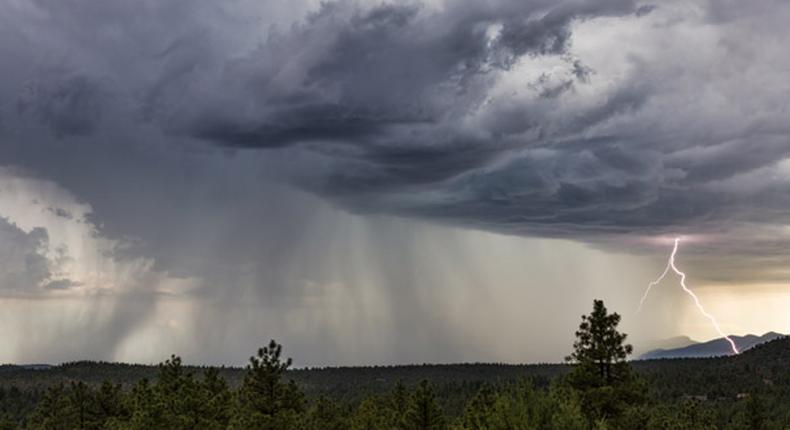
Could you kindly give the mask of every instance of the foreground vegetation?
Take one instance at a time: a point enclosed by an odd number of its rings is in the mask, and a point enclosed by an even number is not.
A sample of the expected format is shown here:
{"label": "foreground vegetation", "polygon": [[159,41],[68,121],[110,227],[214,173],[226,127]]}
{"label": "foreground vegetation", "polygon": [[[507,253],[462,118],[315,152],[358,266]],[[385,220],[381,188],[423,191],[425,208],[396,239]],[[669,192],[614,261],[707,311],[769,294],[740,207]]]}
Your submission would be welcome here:
{"label": "foreground vegetation", "polygon": [[467,429],[790,429],[790,339],[779,339],[738,356],[709,359],[666,360],[627,363],[631,349],[617,329],[619,315],[608,313],[602,302],[596,300],[592,313],[583,317],[567,364],[534,366],[474,365],[309,369],[288,370],[292,362],[282,356],[282,347],[273,341],[258,351],[245,370],[185,367],[175,355],[156,368],[102,363],[73,363],[48,369],[28,369],[11,366],[0,367],[0,429],[316,429],[458,430]]}

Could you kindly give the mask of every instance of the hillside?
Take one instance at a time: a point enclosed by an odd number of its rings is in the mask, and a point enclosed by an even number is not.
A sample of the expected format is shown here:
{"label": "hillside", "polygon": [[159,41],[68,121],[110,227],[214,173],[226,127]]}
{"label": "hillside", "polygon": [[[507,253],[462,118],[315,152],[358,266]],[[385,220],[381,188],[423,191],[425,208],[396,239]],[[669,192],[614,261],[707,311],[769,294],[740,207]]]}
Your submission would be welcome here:
{"label": "hillside", "polygon": [[[655,349],[641,355],[639,358],[643,360],[649,359],[672,358],[690,358],[709,357],[733,355],[729,342],[723,338],[719,338],[703,343],[695,343],[679,347]],[[752,335],[740,336],[730,336],[733,340],[740,351],[744,352],[758,345],[785,336],[781,334],[773,332],[768,332],[761,336]]]}
{"label": "hillside", "polygon": [[[546,386],[550,379],[567,372],[568,366],[561,364],[534,364],[526,365],[477,363],[466,364],[312,368],[289,370],[287,377],[294,380],[309,395],[326,394],[351,400],[368,394],[386,392],[399,381],[413,385],[424,379],[447,389],[461,385],[478,385],[483,382],[498,384],[526,377],[531,378],[538,386]],[[767,383],[790,387],[790,338],[782,337],[754,347],[737,356],[726,356],[711,358],[682,358],[633,361],[633,367],[654,386],[658,396],[670,398],[690,394],[704,394],[712,397],[729,396],[761,387]],[[143,378],[154,379],[157,373],[157,366],[84,361],[49,367],[43,366],[34,367],[7,365],[0,366],[0,386],[39,390],[60,382],[81,381],[91,384],[98,384],[105,380],[128,386]],[[234,387],[242,381],[244,368],[220,368],[220,374]],[[200,374],[205,370],[199,367],[188,367],[189,371]]]}
{"label": "hillside", "polygon": [[655,350],[665,350],[681,348],[700,343],[698,341],[694,340],[687,336],[676,336],[674,337],[655,340],[637,340],[633,341],[634,353],[640,356]]}
{"label": "hillside", "polygon": [[[330,402],[338,413],[346,414],[372,407],[384,408],[403,391],[417,393],[420,380],[428,380],[439,408],[446,417],[457,421],[470,406],[481,407],[476,401],[483,392],[500,396],[528,396],[533,405],[548,405],[550,411],[559,406],[550,402],[561,402],[568,386],[560,379],[572,366],[560,364],[515,365],[509,364],[455,364],[370,367],[338,367],[289,370],[284,377],[293,380],[315,413]],[[702,408],[707,423],[718,423],[718,428],[744,429],[753,427],[743,426],[727,427],[728,423],[745,421],[753,404],[763,405],[759,416],[775,424],[771,429],[790,428],[790,412],[786,407],[790,399],[790,338],[784,337],[755,347],[739,355],[710,358],[688,358],[632,361],[633,368],[644,380],[645,393],[650,397],[649,413],[662,423],[667,419],[685,423],[687,411]],[[76,362],[55,366],[0,366],[0,428],[15,428],[10,424],[35,416],[36,404],[52,407],[62,404],[50,402],[53,395],[68,402],[91,397],[79,397],[88,390],[98,396],[110,396],[117,405],[142,405],[139,398],[130,404],[123,401],[141,393],[146,400],[159,391],[149,391],[161,382],[158,366],[95,362]],[[239,368],[220,368],[219,374],[234,390],[238,390],[246,371]],[[207,368],[185,366],[184,371],[201,376]],[[189,378],[172,387],[190,388]],[[121,387],[101,385],[101,381],[108,381]],[[168,377],[173,378],[173,368],[168,366]],[[516,384],[525,379],[532,380],[527,384]],[[150,383],[135,384],[146,378]],[[78,380],[87,383],[81,389]],[[642,430],[648,427],[628,427]],[[397,382],[405,383],[399,389]]]}
{"label": "hillside", "polygon": [[758,393],[775,390],[790,393],[790,338],[784,337],[757,346],[736,356],[724,356],[709,358],[682,358],[634,361],[633,365],[650,383],[654,394],[663,399],[676,399],[687,395],[704,396],[711,399],[722,398],[732,398],[741,393]]}

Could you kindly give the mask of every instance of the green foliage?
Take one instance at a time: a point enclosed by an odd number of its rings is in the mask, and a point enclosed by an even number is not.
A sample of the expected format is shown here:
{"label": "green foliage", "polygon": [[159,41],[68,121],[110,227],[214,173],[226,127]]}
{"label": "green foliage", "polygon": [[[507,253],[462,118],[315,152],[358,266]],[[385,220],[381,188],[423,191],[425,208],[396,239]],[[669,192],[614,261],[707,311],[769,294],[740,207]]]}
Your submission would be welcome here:
{"label": "green foliage", "polygon": [[437,403],[434,391],[427,381],[422,381],[412,395],[410,401],[401,421],[400,430],[443,430],[447,428],[447,423],[443,412]]}
{"label": "green foliage", "polygon": [[227,427],[229,421],[230,393],[225,382],[218,378],[216,371],[207,371],[202,380],[195,378],[192,373],[184,370],[180,357],[173,356],[160,365],[157,383],[151,387],[146,379],[135,385],[131,391],[129,400],[133,411],[128,419],[121,416],[113,420],[112,427],[122,429],[145,429],[154,428],[183,429],[222,429]]}
{"label": "green foliage", "polygon": [[[31,429],[78,429],[85,430],[105,428],[110,419],[123,412],[122,401],[119,397],[113,398],[107,398],[109,389],[101,390],[95,390],[82,381],[72,382],[68,386],[59,384],[50,388],[38,404],[35,410],[28,418],[27,427]],[[115,405],[108,405],[112,401]]]}
{"label": "green foliage", "polygon": [[400,416],[395,409],[389,408],[387,404],[376,398],[371,397],[362,401],[353,414],[350,421],[350,428],[353,430],[367,430],[390,429],[396,428],[400,418]]}
{"label": "green foliage", "polygon": [[599,426],[606,422],[620,420],[627,408],[644,402],[646,390],[641,380],[636,378],[630,366],[626,361],[627,357],[632,351],[631,345],[624,344],[627,335],[616,330],[621,317],[616,313],[609,314],[602,300],[595,300],[591,314],[582,316],[582,321],[576,334],[573,353],[566,359],[576,365],[568,378],[569,385],[580,393],[583,410],[589,421]]}
{"label": "green foliage", "polygon": [[307,419],[306,430],[347,430],[349,427],[349,413],[343,408],[324,396],[321,395],[310,410]]}
{"label": "green foliage", "polygon": [[286,361],[281,359],[282,347],[273,340],[268,346],[259,349],[256,356],[251,357],[244,380],[237,396],[236,412],[231,423],[231,428],[246,429],[288,429],[301,427],[303,423],[302,415],[305,409],[305,401],[304,396],[293,381],[285,383],[281,380],[293,361],[289,357]]}
{"label": "green foliage", "polygon": [[582,315],[582,321],[576,334],[576,340],[573,345],[575,351],[566,359],[576,364],[573,374],[574,383],[580,386],[589,387],[596,387],[611,386],[630,379],[631,375],[630,368],[625,361],[628,355],[632,353],[632,346],[624,343],[627,335],[617,331],[617,326],[620,321],[620,315],[616,313],[609,314],[602,300],[595,300],[591,315]]}
{"label": "green foliage", "polygon": [[471,400],[467,405],[462,419],[464,429],[477,430],[492,429],[497,421],[501,419],[498,413],[497,406],[499,395],[490,385],[484,384],[480,390]]}
{"label": "green foliage", "polygon": [[205,399],[205,415],[206,421],[212,424],[211,428],[226,428],[231,419],[232,405],[232,394],[225,380],[221,378],[216,368],[210,368],[205,371],[200,388]]}
{"label": "green foliage", "polygon": [[495,390],[485,385],[469,403],[462,419],[462,428],[466,430],[563,430],[586,429],[587,425],[576,394],[566,386],[557,385],[547,391],[535,389],[530,381],[524,380],[514,385]]}

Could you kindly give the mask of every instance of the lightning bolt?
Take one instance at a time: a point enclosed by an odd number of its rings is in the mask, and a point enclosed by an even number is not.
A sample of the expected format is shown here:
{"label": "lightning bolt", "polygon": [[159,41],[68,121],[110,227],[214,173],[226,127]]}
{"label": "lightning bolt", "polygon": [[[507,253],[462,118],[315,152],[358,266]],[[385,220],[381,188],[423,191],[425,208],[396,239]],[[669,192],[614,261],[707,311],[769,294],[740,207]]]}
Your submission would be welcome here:
{"label": "lightning bolt", "polygon": [[674,246],[665,268],[661,275],[655,280],[649,283],[641,299],[636,313],[640,312],[647,297],[651,289],[662,281],[671,270],[680,276],[680,284],[683,290],[692,297],[696,306],[702,315],[709,319],[717,332],[729,343],[734,354],[739,354],[739,351],[734,341],[723,332],[714,316],[709,313],[705,310],[696,294],[686,286],[686,274],[678,269],[675,263],[675,259],[681,238],[678,237],[674,239]]}

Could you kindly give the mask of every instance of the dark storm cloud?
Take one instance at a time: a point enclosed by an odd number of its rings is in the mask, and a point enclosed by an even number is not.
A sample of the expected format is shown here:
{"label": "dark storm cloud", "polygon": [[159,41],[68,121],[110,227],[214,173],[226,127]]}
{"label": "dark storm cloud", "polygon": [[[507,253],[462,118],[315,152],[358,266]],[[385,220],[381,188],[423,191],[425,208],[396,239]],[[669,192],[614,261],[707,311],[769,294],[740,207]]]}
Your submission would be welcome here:
{"label": "dark storm cloud", "polygon": [[[508,69],[524,55],[558,55],[564,53],[568,44],[571,21],[588,17],[633,13],[634,5],[629,1],[553,3],[537,1],[528,3],[514,2],[494,2],[482,4],[461,1],[448,11],[434,12],[413,4],[400,5],[386,4],[370,8],[356,7],[347,2],[326,3],[302,23],[284,33],[271,34],[265,43],[242,60],[232,63],[223,78],[230,91],[237,90],[237,99],[221,106],[221,113],[209,105],[206,112],[199,113],[185,131],[193,136],[212,140],[227,146],[269,148],[314,141],[352,143],[367,146],[379,139],[395,139],[406,145],[413,137],[397,135],[403,128],[436,126],[447,119],[448,110],[473,109],[491,82],[493,70]],[[434,139],[438,136],[423,136],[422,139]]]}
{"label": "dark storm cloud", "polygon": [[85,76],[68,76],[68,72],[60,70],[51,72],[35,82],[28,83],[19,97],[17,103],[18,112],[23,115],[29,114],[35,117],[52,130],[57,137],[88,135],[93,132],[97,126],[101,116],[102,97],[98,83]]}
{"label": "dark storm cloud", "polygon": [[[354,210],[426,217],[509,232],[560,235],[591,231],[630,231],[660,223],[646,209],[638,212],[639,219],[630,215],[652,200],[658,200],[657,175],[650,163],[662,163],[660,154],[617,136],[580,139],[574,136],[617,115],[625,115],[640,108],[650,96],[650,83],[626,82],[594,106],[552,125],[545,116],[553,107],[529,102],[483,106],[493,85],[523,57],[560,57],[567,68],[566,77],[555,78],[546,73],[528,85],[540,99],[554,99],[588,81],[593,70],[567,55],[572,23],[598,16],[634,14],[636,7],[632,2],[513,3],[503,2],[488,4],[458,3],[453,9],[436,12],[412,5],[359,8],[346,3],[328,4],[288,31],[271,35],[263,45],[229,67],[222,78],[234,100],[221,97],[197,112],[181,131],[225,146],[248,148],[278,148],[301,145],[302,150],[315,153],[331,166],[319,179],[307,172],[292,179],[307,189],[333,199]],[[524,155],[522,148],[548,146],[551,160]],[[439,196],[439,200],[423,199],[418,203],[397,195],[427,191]],[[486,117],[475,129],[463,126],[469,115],[486,110]],[[497,158],[511,158],[492,171],[488,167]],[[640,170],[629,173],[623,162]],[[610,141],[619,142],[619,149],[611,149]],[[617,158],[626,152],[632,153],[629,159]],[[645,160],[634,154],[653,154]],[[561,142],[572,136],[572,144]]]}
{"label": "dark storm cloud", "polygon": [[[0,3],[0,166],[14,168],[3,179],[4,215],[20,220],[43,219],[47,228],[0,222],[0,295],[35,297],[19,311],[20,357],[63,359],[107,358],[128,350],[168,355],[196,326],[192,349],[197,357],[237,363],[256,342],[278,337],[317,363],[355,361],[374,343],[378,360],[458,360],[458,353],[490,345],[467,336],[489,312],[475,300],[489,294],[512,299],[516,286],[522,302],[546,309],[545,299],[555,293],[555,306],[568,310],[565,295],[583,291],[575,282],[626,261],[611,252],[660,254],[667,245],[644,241],[646,236],[683,234],[693,238],[682,249],[684,266],[696,282],[786,282],[790,185],[788,108],[790,59],[784,46],[790,12],[787,2],[685,2],[513,0],[412,2],[279,0],[194,1],[7,0]],[[445,224],[519,235],[567,238],[605,248],[614,263],[602,269],[593,252],[563,241],[523,241],[435,226]],[[591,268],[577,278],[542,276],[560,259]],[[512,315],[539,315],[518,304],[480,331],[483,342]],[[598,282],[619,289],[642,281],[639,266],[627,280],[603,277]],[[57,254],[60,240],[68,242],[71,257]],[[409,217],[429,222],[402,221],[385,215]],[[33,195],[41,200],[20,211]],[[15,185],[39,180],[29,189]],[[522,276],[532,287],[520,289]]]}
{"label": "dark storm cloud", "polygon": [[[106,237],[131,239],[124,252],[153,256],[159,269],[183,275],[208,272],[203,262],[218,258],[230,266],[211,270],[233,272],[232,265],[255,261],[260,250],[252,232],[278,194],[258,184],[273,179],[290,183],[355,212],[401,215],[515,234],[563,237],[606,243],[608,235],[720,232],[748,223],[767,225],[788,222],[787,168],[779,164],[788,154],[786,55],[775,55],[771,43],[790,9],[781,2],[770,8],[740,6],[737,17],[718,5],[696,4],[699,13],[691,13],[681,3],[653,4],[623,0],[593,1],[455,1],[436,4],[335,1],[309,7],[281,22],[263,6],[241,1],[218,6],[211,2],[130,3],[71,1],[6,2],[1,9],[0,44],[4,73],[0,158],[4,164],[22,166],[65,187],[92,207],[91,220]],[[184,228],[182,208],[192,208],[192,222],[216,233],[213,239],[225,253],[201,255],[183,244],[199,241],[196,231]],[[695,34],[693,48],[679,34]],[[222,222],[237,218],[237,228],[223,227]]]}

